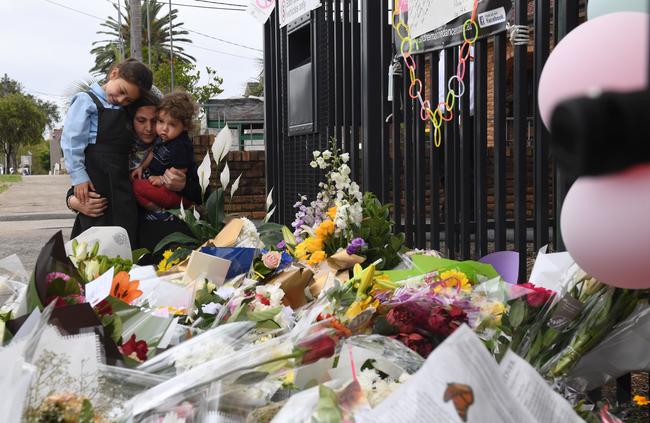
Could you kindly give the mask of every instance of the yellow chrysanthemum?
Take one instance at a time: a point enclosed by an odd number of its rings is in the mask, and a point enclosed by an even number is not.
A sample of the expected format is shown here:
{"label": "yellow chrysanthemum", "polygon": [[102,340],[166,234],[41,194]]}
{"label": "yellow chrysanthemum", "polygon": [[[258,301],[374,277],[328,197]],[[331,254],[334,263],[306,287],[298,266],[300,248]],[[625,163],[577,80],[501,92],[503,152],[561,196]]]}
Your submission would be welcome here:
{"label": "yellow chrysanthemum", "polygon": [[308,253],[307,250],[307,240],[300,242],[294,249],[295,257],[301,260],[307,259],[306,258]]}
{"label": "yellow chrysanthemum", "polygon": [[645,406],[649,404],[650,404],[650,400],[647,397],[639,395],[635,395],[633,398],[633,402],[634,401],[636,405],[641,406]]}
{"label": "yellow chrysanthemum", "polygon": [[312,253],[321,250],[323,250],[324,245],[324,241],[322,238],[318,237],[310,237],[306,240],[307,244],[307,251],[308,253]]}
{"label": "yellow chrysanthemum", "polygon": [[328,209],[327,213],[326,213],[329,218],[330,216],[330,219],[334,220],[336,216],[337,208],[338,207],[332,207]]}
{"label": "yellow chrysanthemum", "polygon": [[439,292],[443,287],[447,288],[451,288],[462,291],[467,293],[471,292],[472,286],[467,277],[463,272],[453,270],[449,270],[440,274],[440,278],[443,283],[435,288],[435,292]]}
{"label": "yellow chrysanthemum", "polygon": [[354,318],[369,307],[377,308],[379,304],[379,300],[374,300],[370,295],[363,300],[355,300],[346,311],[345,317],[350,320]]}
{"label": "yellow chrysanthemum", "polygon": [[317,264],[321,262],[327,258],[325,251],[319,250],[311,254],[310,258],[307,260],[308,264],[313,265]]}
{"label": "yellow chrysanthemum", "polygon": [[176,264],[180,262],[180,259],[176,259],[171,261],[172,262],[168,262],[169,258],[172,256],[173,252],[172,250],[166,250],[163,254],[163,258],[158,264],[157,269],[159,272],[163,272],[168,270]]}
{"label": "yellow chrysanthemum", "polygon": [[335,227],[334,223],[333,221],[328,219],[322,222],[315,231],[316,234],[318,238],[324,239],[328,238],[330,235],[334,233]]}

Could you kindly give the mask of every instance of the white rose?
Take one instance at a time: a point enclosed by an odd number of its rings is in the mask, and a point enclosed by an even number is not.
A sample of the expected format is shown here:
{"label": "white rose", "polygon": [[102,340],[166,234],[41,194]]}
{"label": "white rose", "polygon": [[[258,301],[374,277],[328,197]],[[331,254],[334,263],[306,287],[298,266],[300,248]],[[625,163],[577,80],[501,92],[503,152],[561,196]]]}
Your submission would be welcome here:
{"label": "white rose", "polygon": [[324,159],[327,160],[329,160],[331,158],[332,154],[329,150],[325,150],[322,154]]}
{"label": "white rose", "polygon": [[313,156],[314,158],[318,158],[320,155],[321,154],[320,151],[315,150],[317,151],[313,151]]}
{"label": "white rose", "polygon": [[311,160],[310,165],[313,168],[317,168],[318,166],[317,162],[313,161],[312,162]]}
{"label": "white rose", "polygon": [[349,153],[344,153],[340,155],[341,158],[344,163],[347,163],[349,160]]}

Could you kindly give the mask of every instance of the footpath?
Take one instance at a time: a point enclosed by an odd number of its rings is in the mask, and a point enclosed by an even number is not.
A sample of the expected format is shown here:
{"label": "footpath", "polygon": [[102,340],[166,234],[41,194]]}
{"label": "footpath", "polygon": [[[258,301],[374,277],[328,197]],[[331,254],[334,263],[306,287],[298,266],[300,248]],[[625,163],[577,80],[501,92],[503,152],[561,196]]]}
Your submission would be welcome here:
{"label": "footpath", "polygon": [[0,194],[0,259],[12,254],[17,254],[27,270],[31,272],[43,244],[57,231],[62,230],[65,240],[69,239],[70,232],[74,221],[74,214],[65,206],[65,194],[70,186],[70,180],[68,175],[35,175],[22,177],[22,182],[11,184],[8,190]]}

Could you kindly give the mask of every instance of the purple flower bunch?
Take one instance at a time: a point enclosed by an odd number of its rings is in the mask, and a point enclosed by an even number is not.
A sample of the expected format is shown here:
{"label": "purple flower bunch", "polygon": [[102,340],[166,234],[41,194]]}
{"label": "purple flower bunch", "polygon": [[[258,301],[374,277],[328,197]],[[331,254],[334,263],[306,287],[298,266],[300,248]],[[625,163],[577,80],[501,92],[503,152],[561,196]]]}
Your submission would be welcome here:
{"label": "purple flower bunch", "polygon": [[328,203],[320,199],[313,201],[308,205],[303,204],[307,201],[307,196],[301,196],[298,202],[295,203],[293,207],[297,210],[294,220],[291,225],[294,229],[294,234],[297,238],[298,243],[302,240],[301,234],[303,233],[302,227],[305,225],[311,227],[315,227],[321,224],[323,220],[327,218]]}
{"label": "purple flower bunch", "polygon": [[359,237],[353,239],[352,240],[348,245],[346,248],[346,252],[350,255],[356,254],[360,252],[363,248],[367,247],[367,244],[363,238]]}

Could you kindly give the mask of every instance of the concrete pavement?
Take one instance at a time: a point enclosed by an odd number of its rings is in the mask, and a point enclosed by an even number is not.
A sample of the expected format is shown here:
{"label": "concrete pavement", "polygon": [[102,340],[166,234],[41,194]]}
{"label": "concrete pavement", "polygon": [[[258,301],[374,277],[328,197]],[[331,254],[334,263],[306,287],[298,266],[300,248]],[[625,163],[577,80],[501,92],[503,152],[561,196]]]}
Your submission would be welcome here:
{"label": "concrete pavement", "polygon": [[0,259],[12,254],[17,254],[28,271],[32,270],[41,248],[46,241],[58,231],[62,229],[65,240],[69,239],[70,233],[75,215],[65,206],[65,194],[70,186],[69,176],[65,175],[50,176],[46,175],[36,175],[32,176],[24,176],[22,182],[11,184],[9,189],[0,195]]}

